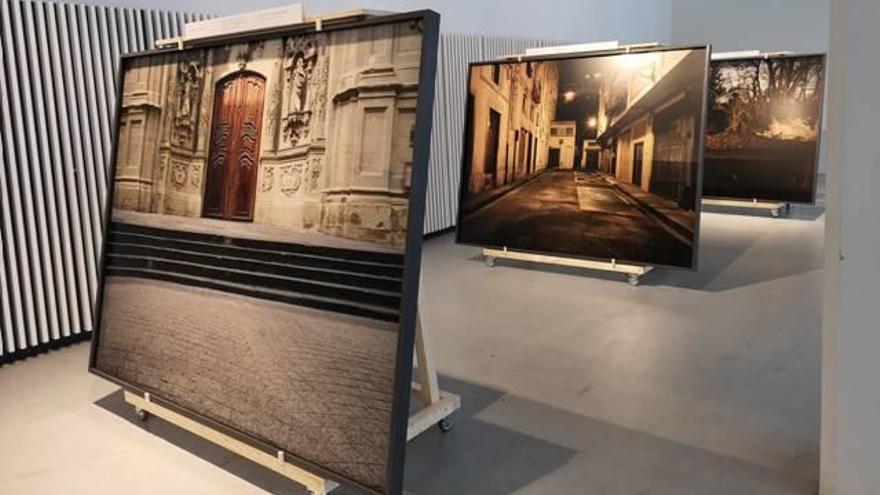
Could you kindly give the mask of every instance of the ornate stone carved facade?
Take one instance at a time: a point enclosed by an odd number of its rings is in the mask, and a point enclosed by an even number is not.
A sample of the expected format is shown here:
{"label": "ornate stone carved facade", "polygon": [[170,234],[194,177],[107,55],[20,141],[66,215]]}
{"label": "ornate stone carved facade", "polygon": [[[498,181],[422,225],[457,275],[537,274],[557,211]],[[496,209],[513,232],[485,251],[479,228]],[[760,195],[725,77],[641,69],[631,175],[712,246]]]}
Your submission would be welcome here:
{"label": "ornate stone carved facade", "polygon": [[201,186],[202,169],[202,165],[199,161],[192,164],[191,182],[192,186],[197,187]]}
{"label": "ornate stone carved facade", "polygon": [[[288,39],[285,46],[285,88],[287,99],[287,106],[283,119],[283,136],[291,145],[295,146],[309,137],[311,121],[314,109],[314,95],[321,93],[321,88],[314,77],[317,64],[325,65],[327,61],[319,62],[317,35],[308,35]],[[323,81],[326,87],[326,74]]]}
{"label": "ornate stone carved facade", "polygon": [[274,175],[275,167],[265,167],[264,170],[263,177],[261,183],[261,192],[269,192],[273,190],[274,184]]}
{"label": "ornate stone carved facade", "polygon": [[291,196],[298,192],[303,183],[303,163],[285,166],[281,168],[280,186],[281,192],[289,196]]}
{"label": "ornate stone carved facade", "polygon": [[[221,190],[208,185],[221,183],[206,176],[224,171],[230,159],[235,170],[253,174],[245,202],[253,222],[396,247],[402,246],[405,234],[421,44],[418,26],[399,24],[327,32],[164,54],[135,71],[126,70],[120,143],[132,143],[132,153],[118,153],[116,207],[136,211],[195,217],[204,216],[208,192]],[[224,150],[211,138],[221,134],[231,115],[240,115],[238,104],[245,104],[256,120],[243,132],[236,130],[229,143],[251,142],[250,153],[243,156],[238,145]],[[220,83],[254,77],[260,89],[238,103],[222,102]],[[222,157],[222,166],[208,157]]]}
{"label": "ornate stone carved facade", "polygon": [[198,61],[180,61],[177,66],[176,85],[176,107],[174,117],[174,127],[173,140],[175,145],[185,146],[190,145],[195,134],[196,125],[198,121],[199,97],[201,92],[203,80],[203,71]]}
{"label": "ornate stone carved facade", "polygon": [[321,175],[323,167],[323,156],[311,156],[308,161],[308,191],[314,191],[318,189],[319,179]]}
{"label": "ornate stone carved facade", "polygon": [[171,172],[171,180],[172,184],[175,188],[180,189],[186,184],[187,174],[187,167],[186,163],[174,160],[172,163]]}

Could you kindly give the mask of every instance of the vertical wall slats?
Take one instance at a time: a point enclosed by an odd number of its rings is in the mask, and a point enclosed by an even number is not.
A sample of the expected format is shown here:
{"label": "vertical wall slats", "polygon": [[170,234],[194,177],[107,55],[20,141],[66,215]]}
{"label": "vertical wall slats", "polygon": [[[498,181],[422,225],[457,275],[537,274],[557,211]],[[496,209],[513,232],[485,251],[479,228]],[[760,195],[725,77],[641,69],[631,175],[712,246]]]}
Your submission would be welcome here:
{"label": "vertical wall slats", "polygon": [[50,36],[48,16],[53,12],[40,2],[33,4],[36,32],[33,41],[39,49],[36,55],[39,60],[41,79],[36,83],[42,91],[42,114],[43,132],[41,138],[48,141],[48,153],[47,168],[52,170],[46,174],[45,184],[54,197],[54,201],[50,201],[50,208],[54,204],[54,211],[50,219],[54,220],[53,238],[56,250],[60,252],[60,270],[56,268],[56,279],[59,307],[63,309],[61,313],[61,337],[68,337],[73,329],[81,327],[79,313],[80,309],[74,272],[74,259],[70,248],[70,223],[66,191],[61,171],[63,159],[57,125],[56,100],[52,82],[54,77],[51,66]]}
{"label": "vertical wall slats", "polygon": [[101,213],[106,204],[111,140],[117,92],[116,81],[120,54],[153,48],[157,39],[177,36],[182,26],[182,14],[152,10],[80,5],[46,0],[3,0],[0,4],[0,162],[0,282],[0,364],[82,337],[93,329],[92,310],[97,289],[97,262],[103,240]]}
{"label": "vertical wall slats", "polygon": [[[3,113],[6,142],[14,143],[16,156],[23,159],[23,163],[13,160],[5,166],[9,174],[8,183],[12,206],[15,253],[17,257],[17,274],[21,281],[17,293],[21,295],[24,312],[25,328],[28,334],[28,341],[22,339],[18,344],[19,348],[38,345],[37,332],[40,327],[36,320],[38,311],[35,311],[34,288],[32,277],[31,260],[39,264],[39,252],[35,245],[33,252],[29,246],[26,230],[30,230],[33,216],[33,204],[26,170],[22,173],[30,159],[24,140],[24,125],[22,118],[21,97],[2,98],[5,107]],[[15,45],[13,41],[12,14],[10,9],[14,4],[10,2],[3,2],[0,6],[4,44],[4,72],[7,77],[8,95],[21,95],[17,78],[18,70]],[[6,108],[6,103],[11,103],[12,109]],[[31,253],[37,255],[31,259]],[[41,320],[45,322],[45,314]],[[21,189],[24,182],[25,188]]]}
{"label": "vertical wall slats", "polygon": [[74,278],[76,286],[75,290],[80,310],[77,315],[81,325],[73,327],[71,333],[76,334],[83,330],[91,330],[90,302],[87,273],[89,269],[87,262],[88,254],[84,239],[88,237],[86,219],[82,217],[83,208],[76,184],[76,163],[81,163],[74,149],[74,132],[79,126],[71,120],[69,109],[72,95],[68,95],[69,74],[62,60],[62,48],[67,38],[61,37],[67,33],[62,30],[62,23],[65,18],[64,6],[59,4],[46,4],[47,18],[47,30],[49,42],[57,118],[56,131],[60,144],[61,152],[61,161],[56,173],[59,177],[60,188],[64,191],[69,219],[68,228],[68,245],[75,263]]}
{"label": "vertical wall slats", "polygon": [[[48,152],[39,138],[43,133],[38,121],[39,112],[30,111],[25,115],[27,142],[33,163],[25,177],[29,178],[35,208],[28,231],[31,236],[31,249],[38,248],[40,266],[36,263],[32,264],[36,290],[35,295],[38,308],[38,319],[40,323],[39,342],[44,343],[58,337],[58,312],[55,288],[54,266],[49,237],[50,212],[48,206],[43,173],[47,166]],[[32,86],[39,74],[34,62],[32,40],[33,24],[28,17],[29,4],[13,3],[13,17],[18,30],[15,36],[19,60],[18,68],[25,109],[42,108],[39,92]]]}
{"label": "vertical wall slats", "polygon": [[42,90],[44,77],[39,59],[33,4],[26,1],[23,5],[24,28],[28,59],[33,106],[37,111],[32,113],[37,139],[39,177],[35,177],[38,195],[42,195],[44,221],[40,225],[40,239],[47,258],[52,264],[43,266],[46,283],[46,294],[49,316],[50,340],[59,339],[62,329],[69,328],[68,311],[65,295],[65,282],[61,251],[55,185],[52,173],[53,159],[48,140],[48,127],[46,119],[46,104]]}
{"label": "vertical wall slats", "polygon": [[[0,124],[2,128],[0,143],[8,143],[2,145],[4,162],[7,166],[0,170],[0,223],[0,232],[3,242],[0,248],[4,253],[4,262],[1,268],[4,273],[5,282],[4,313],[8,312],[12,321],[9,328],[4,328],[6,355],[16,351],[27,347],[24,306],[22,299],[22,288],[17,260],[17,248],[14,236],[16,230],[12,211],[15,204],[11,187],[7,179],[7,174],[11,175],[15,159],[15,151],[12,146],[11,125],[9,119],[10,112],[6,95],[8,95],[5,77],[0,77],[0,90],[4,97],[0,103]],[[6,53],[4,37],[0,37],[0,53],[3,57],[0,64],[5,70]]]}

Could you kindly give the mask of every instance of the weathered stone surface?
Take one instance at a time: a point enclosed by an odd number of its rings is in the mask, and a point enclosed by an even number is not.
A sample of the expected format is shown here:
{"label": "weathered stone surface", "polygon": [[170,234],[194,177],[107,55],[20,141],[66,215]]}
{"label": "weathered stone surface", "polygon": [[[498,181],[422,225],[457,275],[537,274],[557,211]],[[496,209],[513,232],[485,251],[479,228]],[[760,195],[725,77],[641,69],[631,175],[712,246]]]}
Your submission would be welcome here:
{"label": "weathered stone surface", "polygon": [[107,277],[97,368],[172,402],[265,441],[287,451],[377,489],[384,488],[392,405],[397,325],[169,283],[122,277]]}

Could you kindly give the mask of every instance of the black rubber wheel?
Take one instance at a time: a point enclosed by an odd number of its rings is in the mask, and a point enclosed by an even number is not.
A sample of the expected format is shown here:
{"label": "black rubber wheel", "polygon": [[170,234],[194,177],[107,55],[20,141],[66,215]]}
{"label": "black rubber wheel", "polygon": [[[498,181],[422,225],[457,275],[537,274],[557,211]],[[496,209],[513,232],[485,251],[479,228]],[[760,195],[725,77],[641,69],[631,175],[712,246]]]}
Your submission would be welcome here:
{"label": "black rubber wheel", "polygon": [[444,418],[438,422],[438,428],[444,433],[448,432],[452,430],[454,426],[454,421],[452,416],[447,416],[449,417]]}
{"label": "black rubber wheel", "polygon": [[145,421],[149,418],[149,414],[146,410],[140,409],[135,409],[135,411],[139,421]]}

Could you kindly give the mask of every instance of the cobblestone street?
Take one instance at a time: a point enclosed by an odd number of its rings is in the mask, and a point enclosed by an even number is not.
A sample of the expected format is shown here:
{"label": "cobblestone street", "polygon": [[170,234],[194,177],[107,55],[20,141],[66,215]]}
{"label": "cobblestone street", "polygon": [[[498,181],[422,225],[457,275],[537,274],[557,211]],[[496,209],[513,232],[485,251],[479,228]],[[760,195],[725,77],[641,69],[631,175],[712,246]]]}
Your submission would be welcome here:
{"label": "cobblestone street", "polygon": [[556,253],[596,258],[643,262],[664,265],[689,266],[692,254],[691,246],[638,207],[634,201],[597,175],[581,174],[578,181],[573,171],[553,171],[543,173],[467,216],[460,222],[461,237],[471,243],[532,251]]}
{"label": "cobblestone street", "polygon": [[141,387],[162,398],[202,414],[377,489],[384,489],[397,343],[397,325],[384,322],[157,281],[123,277],[107,277],[100,351],[97,357],[97,369]]}

